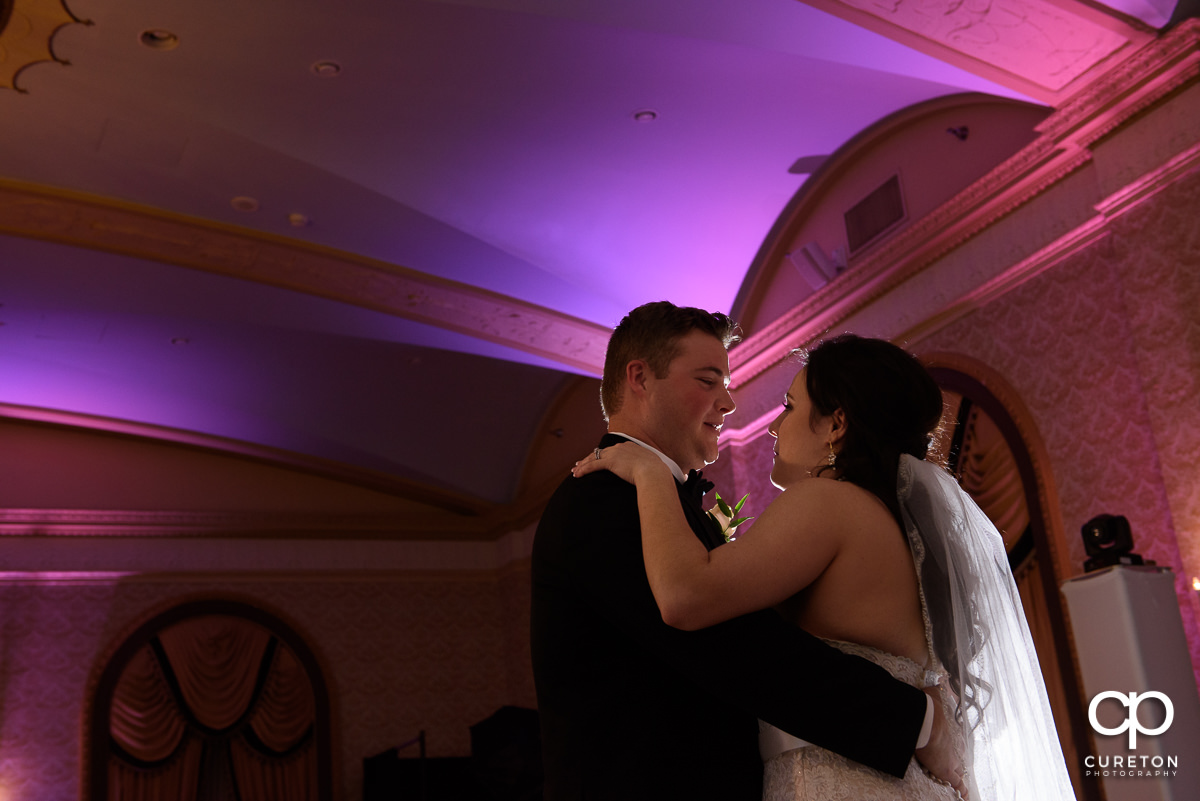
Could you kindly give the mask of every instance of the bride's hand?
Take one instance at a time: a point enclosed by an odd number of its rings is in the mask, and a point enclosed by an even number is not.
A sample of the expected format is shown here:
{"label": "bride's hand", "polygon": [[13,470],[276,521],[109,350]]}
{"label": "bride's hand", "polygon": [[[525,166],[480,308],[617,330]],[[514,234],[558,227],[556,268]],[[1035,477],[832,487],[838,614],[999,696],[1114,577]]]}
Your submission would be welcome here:
{"label": "bride's hand", "polygon": [[636,443],[625,442],[606,448],[598,448],[576,463],[571,473],[577,478],[597,470],[609,470],[624,480],[635,485],[652,479],[661,473],[670,476],[670,471],[666,464],[650,450]]}

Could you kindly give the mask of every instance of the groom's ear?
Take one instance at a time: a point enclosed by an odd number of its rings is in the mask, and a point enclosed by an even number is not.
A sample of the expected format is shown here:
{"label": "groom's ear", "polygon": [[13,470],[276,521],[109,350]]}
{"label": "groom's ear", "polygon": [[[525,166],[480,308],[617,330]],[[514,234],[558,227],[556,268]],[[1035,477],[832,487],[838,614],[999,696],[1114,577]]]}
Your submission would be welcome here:
{"label": "groom's ear", "polygon": [[627,363],[625,370],[626,385],[637,395],[643,395],[646,390],[646,383],[649,372],[647,362],[638,358]]}

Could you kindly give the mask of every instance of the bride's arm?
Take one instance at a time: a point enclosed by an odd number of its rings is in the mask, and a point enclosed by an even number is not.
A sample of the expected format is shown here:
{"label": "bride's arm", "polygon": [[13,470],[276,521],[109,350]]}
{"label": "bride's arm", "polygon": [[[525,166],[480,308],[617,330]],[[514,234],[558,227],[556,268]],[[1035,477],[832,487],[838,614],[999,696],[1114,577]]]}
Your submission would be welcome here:
{"label": "bride's arm", "polygon": [[599,469],[609,469],[636,485],[646,573],[662,617],[668,625],[685,630],[695,630],[774,605],[794,595],[818,577],[837,554],[840,542],[833,503],[824,481],[802,481],[782,495],[763,512],[750,533],[734,542],[709,552],[689,528],[680,504],[674,479],[663,461],[641,446],[631,443],[604,449],[602,460],[584,459],[574,469],[577,476]]}

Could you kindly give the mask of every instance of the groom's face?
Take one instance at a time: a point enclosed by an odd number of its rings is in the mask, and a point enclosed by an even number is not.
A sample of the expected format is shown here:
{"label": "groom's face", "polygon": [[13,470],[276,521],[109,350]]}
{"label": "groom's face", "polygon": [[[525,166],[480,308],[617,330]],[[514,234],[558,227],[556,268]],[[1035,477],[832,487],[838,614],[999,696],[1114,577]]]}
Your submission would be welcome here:
{"label": "groom's face", "polygon": [[729,377],[728,355],[721,341],[709,334],[695,330],[679,339],[679,353],[671,363],[665,377],[657,378],[651,374],[647,379],[647,433],[657,448],[675,460],[684,470],[697,469],[716,460],[718,455],[719,435],[725,416],[734,411],[735,405],[728,389]]}

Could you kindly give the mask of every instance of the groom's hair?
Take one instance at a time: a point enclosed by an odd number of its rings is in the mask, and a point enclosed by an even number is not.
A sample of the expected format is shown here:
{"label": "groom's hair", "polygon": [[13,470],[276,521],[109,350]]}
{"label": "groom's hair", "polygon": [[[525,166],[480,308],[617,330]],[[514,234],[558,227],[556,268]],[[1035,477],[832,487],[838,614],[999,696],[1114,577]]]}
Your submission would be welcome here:
{"label": "groom's hair", "polygon": [[629,312],[616,327],[608,344],[601,387],[601,407],[606,421],[620,410],[626,369],[629,362],[640,359],[646,362],[656,378],[666,378],[671,363],[679,353],[679,340],[694,330],[700,330],[715,337],[727,348],[740,338],[737,325],[723,313],[706,311],[695,307],[679,307],[667,301],[659,301],[642,305]]}

